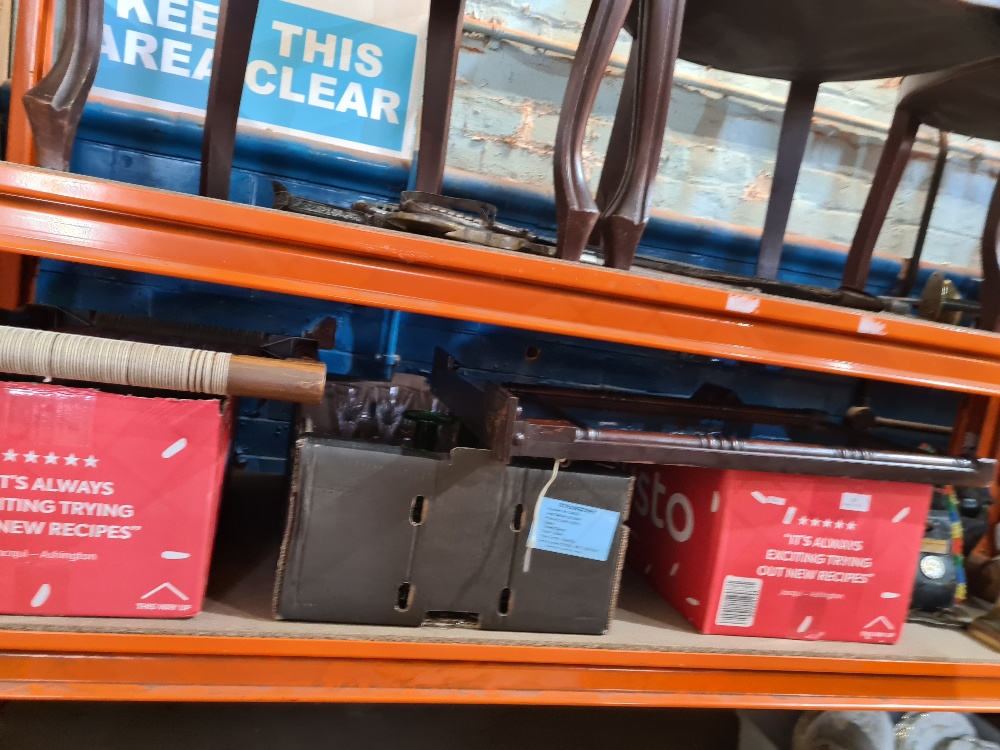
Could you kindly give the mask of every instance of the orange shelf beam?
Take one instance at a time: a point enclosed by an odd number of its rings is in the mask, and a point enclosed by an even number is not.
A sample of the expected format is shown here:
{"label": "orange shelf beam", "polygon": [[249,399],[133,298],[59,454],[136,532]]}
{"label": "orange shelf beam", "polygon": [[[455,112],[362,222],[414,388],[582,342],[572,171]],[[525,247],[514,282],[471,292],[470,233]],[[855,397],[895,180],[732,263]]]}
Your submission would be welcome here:
{"label": "orange shelf beam", "polygon": [[534,704],[596,706],[619,705],[754,708],[791,708],[996,710],[1000,705],[1000,664],[924,662],[791,656],[618,651],[598,649],[423,643],[15,632],[0,634],[0,698],[169,701],[276,701]]}
{"label": "orange shelf beam", "polygon": [[662,349],[990,395],[1000,395],[1000,336],[909,319],[744,293],[673,277],[643,275],[457,244],[9,164],[0,165],[0,250],[291,294]]}

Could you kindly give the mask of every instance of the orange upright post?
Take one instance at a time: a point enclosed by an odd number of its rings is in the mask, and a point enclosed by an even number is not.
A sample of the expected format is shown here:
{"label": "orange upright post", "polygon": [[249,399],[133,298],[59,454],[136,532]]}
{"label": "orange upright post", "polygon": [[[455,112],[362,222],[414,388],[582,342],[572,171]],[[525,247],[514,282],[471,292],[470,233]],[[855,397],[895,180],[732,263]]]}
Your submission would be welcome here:
{"label": "orange upright post", "polygon": [[[35,163],[34,141],[23,104],[23,95],[42,78],[53,51],[54,39],[55,5],[54,0],[21,0],[18,8],[14,59],[11,83],[11,94],[6,157],[9,162],[31,165]],[[16,309],[32,299],[38,259],[9,252],[0,252],[0,309]]]}

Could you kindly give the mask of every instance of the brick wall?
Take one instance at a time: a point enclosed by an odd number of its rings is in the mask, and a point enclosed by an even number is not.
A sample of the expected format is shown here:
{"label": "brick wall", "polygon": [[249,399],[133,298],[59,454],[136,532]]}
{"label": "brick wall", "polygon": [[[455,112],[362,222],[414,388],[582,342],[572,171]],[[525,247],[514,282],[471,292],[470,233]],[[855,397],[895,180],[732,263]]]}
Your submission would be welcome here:
{"label": "brick wall", "polygon": [[[551,156],[556,124],[570,62],[566,55],[537,46],[576,46],[590,0],[468,0],[467,18],[501,27],[509,38],[466,32],[460,63],[450,140],[449,168],[483,174],[551,190]],[[681,61],[678,66],[667,132],[653,198],[653,209],[757,229],[763,224],[786,83],[726,73]],[[840,245],[850,243],[894,106],[898,80],[823,85],[789,226],[794,233]],[[997,176],[1000,146],[955,136],[924,255],[927,262],[978,269],[978,245],[987,201]],[[936,132],[925,128],[879,242],[878,252],[903,258],[910,255],[936,150]],[[600,93],[588,133],[586,164],[592,184],[596,184],[621,84],[621,68],[611,70]],[[628,55],[628,41],[622,38],[615,53],[620,61]],[[514,41],[518,36],[540,38],[536,45]]]}

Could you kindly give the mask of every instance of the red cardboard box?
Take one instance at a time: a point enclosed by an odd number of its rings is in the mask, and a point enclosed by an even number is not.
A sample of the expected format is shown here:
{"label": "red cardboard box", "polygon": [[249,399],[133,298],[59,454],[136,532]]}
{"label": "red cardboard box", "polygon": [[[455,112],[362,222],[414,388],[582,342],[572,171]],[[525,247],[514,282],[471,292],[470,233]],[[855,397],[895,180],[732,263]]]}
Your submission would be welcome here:
{"label": "red cardboard box", "polygon": [[230,418],[228,404],[215,399],[145,398],[51,385],[0,382],[0,614],[145,617],[190,617],[201,610],[227,453]]}
{"label": "red cardboard box", "polygon": [[922,485],[678,467],[651,467],[640,470],[631,517],[630,563],[672,604],[703,633],[802,639],[892,643],[898,639],[908,608],[932,489]]}

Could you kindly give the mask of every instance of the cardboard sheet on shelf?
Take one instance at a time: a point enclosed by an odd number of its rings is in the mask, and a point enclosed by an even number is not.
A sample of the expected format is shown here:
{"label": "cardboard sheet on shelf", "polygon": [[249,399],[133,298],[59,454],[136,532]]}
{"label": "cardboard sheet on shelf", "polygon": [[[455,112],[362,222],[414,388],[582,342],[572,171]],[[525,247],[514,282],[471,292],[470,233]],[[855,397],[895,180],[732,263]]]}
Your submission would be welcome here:
{"label": "cardboard sheet on shelf", "polygon": [[607,636],[587,636],[485,631],[457,628],[426,627],[412,628],[277,621],[271,618],[271,599],[276,551],[274,557],[269,556],[251,569],[224,573],[225,585],[211,587],[202,613],[191,619],[169,621],[98,618],[52,618],[13,616],[0,617],[0,630],[269,638],[283,638],[527,646],[691,653],[782,655],[896,661],[1000,664],[1000,655],[961,632],[908,623],[896,645],[794,641],[790,640],[698,634],[684,618],[635,575],[626,570],[617,611]]}

